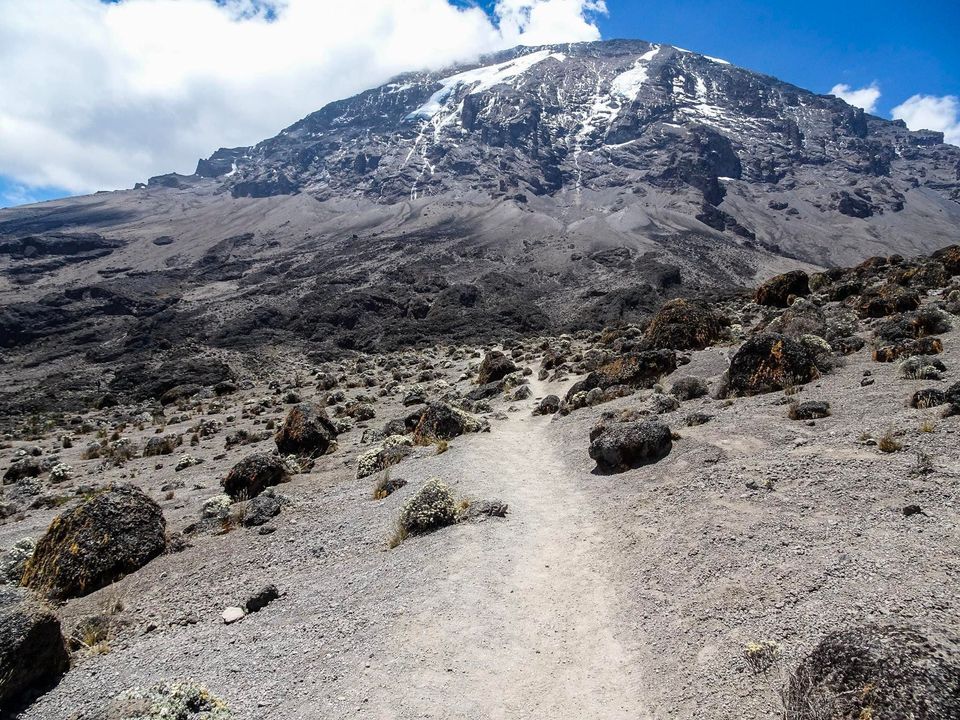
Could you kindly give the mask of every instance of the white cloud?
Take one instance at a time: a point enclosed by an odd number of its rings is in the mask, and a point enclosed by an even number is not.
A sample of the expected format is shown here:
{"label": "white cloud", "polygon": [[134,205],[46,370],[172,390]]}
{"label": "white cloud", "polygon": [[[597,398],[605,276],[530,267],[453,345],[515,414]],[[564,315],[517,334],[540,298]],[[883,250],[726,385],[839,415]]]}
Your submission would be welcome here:
{"label": "white cloud", "polygon": [[892,117],[903,120],[911,130],[931,130],[944,132],[945,142],[960,146],[960,98],[953,96],[946,96],[914,95],[892,110]]}
{"label": "white cloud", "polygon": [[0,0],[0,159],[0,174],[30,186],[58,186],[77,192],[128,186],[153,174],[175,171],[192,172],[197,159],[218,148],[254,144],[329,102],[384,82],[401,71],[439,67],[512,46],[600,39],[594,15],[607,12],[603,0],[497,0],[494,21],[479,7],[456,7],[448,0],[175,0],[126,0],[109,4],[94,0]]}
{"label": "white cloud", "polygon": [[873,114],[876,110],[876,104],[881,95],[880,89],[877,83],[875,82],[866,87],[855,89],[847,84],[837,84],[830,90],[829,94],[833,95],[856,107],[862,108],[865,112]]}

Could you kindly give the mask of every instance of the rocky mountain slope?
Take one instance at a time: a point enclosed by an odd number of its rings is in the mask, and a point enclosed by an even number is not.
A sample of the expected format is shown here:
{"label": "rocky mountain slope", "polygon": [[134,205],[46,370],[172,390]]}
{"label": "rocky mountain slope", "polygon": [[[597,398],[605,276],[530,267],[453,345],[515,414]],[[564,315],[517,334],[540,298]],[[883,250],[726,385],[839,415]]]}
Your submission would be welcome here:
{"label": "rocky mountain slope", "polygon": [[473,339],[598,327],[642,318],[668,296],[730,290],[785,269],[851,263],[873,254],[929,252],[960,238],[960,149],[942,144],[942,136],[866,115],[844,103],[689,51],[635,40],[518,49],[484,59],[476,65],[410,75],[326,107],[252,148],[221,149],[198,164],[196,174],[153,177],[144,187],[0,211],[0,347],[29,366],[75,356],[95,365],[148,355],[151,350],[190,342],[209,347],[257,349],[276,342],[300,342],[320,357],[412,346],[444,338]]}
{"label": "rocky mountain slope", "polygon": [[74,415],[25,418],[0,444],[0,713],[26,720],[159,720],[513,718],[780,720],[960,718],[960,492],[960,379],[960,245],[930,257],[872,258],[854,268],[776,276],[748,296],[720,302],[669,301],[646,324],[476,347],[454,343],[319,363],[286,346],[270,354],[223,350],[198,362],[158,350],[162,363],[120,373],[101,402]]}

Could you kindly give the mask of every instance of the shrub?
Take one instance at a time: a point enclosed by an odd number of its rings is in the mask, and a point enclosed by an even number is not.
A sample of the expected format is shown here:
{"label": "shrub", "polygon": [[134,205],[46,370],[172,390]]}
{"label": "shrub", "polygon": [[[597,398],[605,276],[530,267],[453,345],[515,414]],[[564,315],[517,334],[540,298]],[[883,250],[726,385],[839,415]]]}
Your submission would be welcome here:
{"label": "shrub", "polygon": [[671,394],[680,400],[685,401],[702,397],[708,395],[709,389],[705,381],[699,378],[693,377],[683,377],[674,382],[670,390]]}
{"label": "shrub", "polygon": [[799,664],[791,676],[783,692],[784,720],[873,720],[955,718],[960,717],[960,664],[950,642],[906,627],[867,625],[832,632],[823,638]]}
{"label": "shrub", "polygon": [[751,642],[746,645],[744,649],[744,655],[747,662],[752,671],[757,674],[768,670],[774,663],[779,656],[780,652],[780,647],[777,643],[768,640],[764,640],[759,642]]}
{"label": "shrub", "polygon": [[226,704],[201,685],[191,682],[179,682],[175,683],[162,683],[145,690],[135,690],[122,694],[111,703],[109,712],[103,714],[115,720],[228,720],[233,717]]}
{"label": "shrub", "polygon": [[438,478],[431,478],[426,483],[416,494],[405,503],[400,512],[398,523],[399,527],[407,535],[427,532],[454,523],[456,514],[456,506],[450,488]]}
{"label": "shrub", "polygon": [[885,453],[891,453],[896,452],[902,449],[902,445],[896,438],[892,430],[888,429],[881,437],[878,441],[878,448]]}

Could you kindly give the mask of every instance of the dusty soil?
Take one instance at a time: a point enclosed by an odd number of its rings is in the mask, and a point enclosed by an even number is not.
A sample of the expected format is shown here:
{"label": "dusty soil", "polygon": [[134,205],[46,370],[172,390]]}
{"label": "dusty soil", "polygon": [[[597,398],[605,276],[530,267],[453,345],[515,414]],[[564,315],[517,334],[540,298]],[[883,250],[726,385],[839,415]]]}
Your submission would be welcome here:
{"label": "dusty soil", "polygon": [[[293,501],[271,523],[271,535],[240,527],[224,534],[196,533],[185,550],[155,559],[146,568],[60,608],[67,631],[84,617],[123,605],[116,617],[123,625],[109,642],[109,653],[77,652],[73,669],[21,716],[25,719],[87,718],[117,693],[159,681],[192,678],[228,702],[237,718],[777,718],[783,676],[826,630],[876,619],[959,630],[958,418],[940,419],[938,409],[912,410],[905,403],[917,388],[953,383],[960,362],[960,331],[944,334],[944,383],[897,378],[896,365],[871,362],[867,348],[849,357],[845,366],[804,388],[801,399],[828,399],[833,415],[811,424],[789,420],[783,392],[726,402],[707,398],[687,402],[662,418],[681,436],[661,462],[616,475],[598,475],[587,455],[589,428],[603,411],[644,407],[649,391],[560,417],[530,415],[537,397],[563,393],[577,376],[557,383],[531,382],[533,397],[522,402],[494,401],[490,432],[451,440],[448,451],[421,448],[391,472],[410,482],[385,500],[371,499],[374,478],[354,479],[363,428],[403,415],[402,392],[376,400],[377,417],[340,436],[340,449],[278,489]],[[218,492],[219,481],[234,462],[256,449],[273,449],[272,439],[224,451],[224,435],[235,428],[262,429],[267,419],[281,420],[287,407],[259,379],[201,416],[224,422],[224,429],[196,447],[185,446],[172,456],[129,460],[121,469],[81,460],[78,453],[93,435],[75,437],[74,448],[57,450],[75,478],[54,488],[67,499],[85,487],[123,479],[144,487],[163,507],[171,531],[198,521],[200,503]],[[503,500],[511,506],[506,518],[464,523],[387,547],[399,507],[430,477],[441,476],[462,498]],[[59,508],[33,511],[0,524],[0,548],[25,536],[39,537]],[[734,347],[708,348],[664,382],[690,374],[716,383]],[[256,614],[227,626],[220,617],[223,610],[275,582],[282,596]],[[422,353],[443,368],[444,380],[422,383],[438,393],[442,382],[470,389],[469,370],[476,358],[446,361],[442,350]],[[746,643],[772,640],[781,653],[770,670],[755,674],[743,656]],[[0,466],[6,467],[16,447],[37,444],[53,452],[57,439],[9,443],[0,451]],[[904,449],[887,455],[870,442],[891,429]],[[270,411],[255,417],[242,417],[243,403],[267,396]],[[188,411],[164,431],[184,433],[199,417]],[[181,450],[204,460],[202,464],[174,473]],[[705,426],[685,427],[684,416],[705,411],[715,417]],[[141,445],[157,427],[123,433]],[[918,475],[918,457],[928,456],[932,469]],[[902,509],[919,503],[924,513],[905,517]],[[171,498],[161,487],[182,480]],[[376,393],[363,387],[346,391],[348,396]],[[861,387],[865,370],[876,383]]]}

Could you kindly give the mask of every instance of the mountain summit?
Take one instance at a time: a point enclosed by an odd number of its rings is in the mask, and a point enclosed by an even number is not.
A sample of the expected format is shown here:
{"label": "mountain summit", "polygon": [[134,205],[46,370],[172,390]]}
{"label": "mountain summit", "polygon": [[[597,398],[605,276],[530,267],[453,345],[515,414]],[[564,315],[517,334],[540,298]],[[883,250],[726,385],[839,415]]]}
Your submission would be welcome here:
{"label": "mountain summit", "polygon": [[0,257],[3,345],[14,348],[53,336],[78,339],[88,357],[99,358],[189,337],[216,345],[256,345],[279,336],[305,339],[326,352],[381,349],[436,339],[591,327],[640,318],[667,296],[736,287],[788,268],[852,264],[869,255],[926,253],[960,238],[960,148],[943,144],[941,133],[908,131],[902,123],[875,118],[843,102],[679,48],[638,40],[517,48],[465,66],[411,74],[323,108],[253,147],[219,150],[198,164],[195,175],[158,175],[136,189],[74,198],[0,212]]}
{"label": "mountain summit", "polygon": [[[357,197],[388,204],[453,194],[466,199],[471,193],[531,205],[532,209],[558,216],[603,213],[614,197],[625,206],[659,208],[667,195],[707,227],[815,262],[837,262],[845,247],[859,257],[863,251],[843,218],[876,218],[888,244],[909,243],[924,222],[923,234],[956,236],[951,223],[939,228],[921,219],[937,204],[954,218],[960,196],[960,150],[943,146],[942,133],[907,131],[903,124],[872,117],[831,96],[821,96],[689,51],[636,40],[513,49],[472,66],[405,75],[386,85],[329,105],[255,147],[220,151],[198,165],[197,176],[220,179],[235,197],[258,197],[305,192],[319,199]],[[792,220],[807,227],[797,233],[782,229]],[[888,219],[906,211],[902,221]],[[812,231],[809,225],[833,227]]]}

